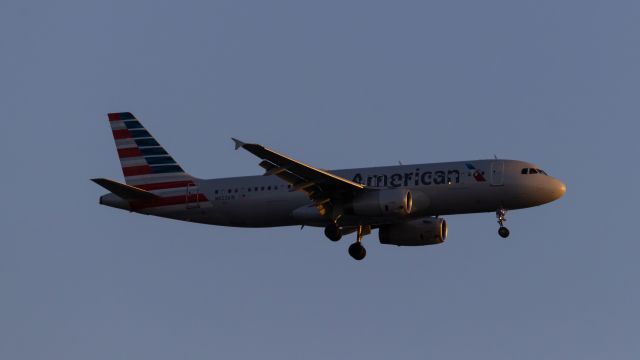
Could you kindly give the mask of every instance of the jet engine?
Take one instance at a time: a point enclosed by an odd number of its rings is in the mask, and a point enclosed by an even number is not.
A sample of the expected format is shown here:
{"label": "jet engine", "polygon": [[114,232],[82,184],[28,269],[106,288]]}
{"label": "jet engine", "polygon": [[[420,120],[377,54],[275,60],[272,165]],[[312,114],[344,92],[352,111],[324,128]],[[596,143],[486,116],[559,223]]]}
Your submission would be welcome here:
{"label": "jet engine", "polygon": [[380,243],[401,246],[416,246],[433,245],[442,243],[446,240],[447,234],[447,225],[445,219],[430,217],[425,218],[403,223],[381,226],[379,230],[379,239]]}
{"label": "jet engine", "polygon": [[402,216],[410,214],[412,209],[412,194],[408,189],[396,188],[394,189],[387,189],[371,191],[360,194],[354,198],[349,207],[353,214],[361,216]]}

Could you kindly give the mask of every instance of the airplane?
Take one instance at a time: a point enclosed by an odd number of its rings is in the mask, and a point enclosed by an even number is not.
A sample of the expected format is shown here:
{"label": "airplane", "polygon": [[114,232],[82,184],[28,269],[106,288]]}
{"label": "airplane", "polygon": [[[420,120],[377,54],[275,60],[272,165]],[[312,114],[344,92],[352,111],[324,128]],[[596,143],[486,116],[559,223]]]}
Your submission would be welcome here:
{"label": "airplane", "polygon": [[498,235],[505,239],[511,234],[505,225],[507,211],[538,206],[560,199],[566,192],[566,185],[530,162],[497,159],[331,170],[316,168],[258,144],[248,143],[232,138],[236,150],[243,149],[260,159],[259,166],[265,170],[264,175],[211,179],[200,179],[188,174],[130,112],[108,113],[110,124],[124,176],[125,183],[103,178],[90,179],[110,192],[98,198],[100,204],[137,213],[211,225],[257,228],[261,227],[302,226],[323,227],[325,236],[332,241],[338,241],[345,235],[356,233],[356,241],[349,246],[348,253],[356,260],[365,259],[366,250],[362,243],[363,237],[378,229],[380,243],[401,246],[419,246],[441,244],[447,239],[448,227],[443,215],[495,212],[499,226]]}

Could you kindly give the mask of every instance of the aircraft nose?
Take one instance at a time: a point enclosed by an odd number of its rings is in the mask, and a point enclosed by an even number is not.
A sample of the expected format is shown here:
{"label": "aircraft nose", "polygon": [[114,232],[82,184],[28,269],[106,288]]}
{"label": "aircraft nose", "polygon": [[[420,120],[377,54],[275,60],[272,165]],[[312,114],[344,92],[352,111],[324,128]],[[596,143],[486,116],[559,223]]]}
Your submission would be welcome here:
{"label": "aircraft nose", "polygon": [[566,184],[561,181],[557,179],[554,179],[554,183],[552,186],[552,192],[554,199],[555,200],[561,198],[566,192]]}

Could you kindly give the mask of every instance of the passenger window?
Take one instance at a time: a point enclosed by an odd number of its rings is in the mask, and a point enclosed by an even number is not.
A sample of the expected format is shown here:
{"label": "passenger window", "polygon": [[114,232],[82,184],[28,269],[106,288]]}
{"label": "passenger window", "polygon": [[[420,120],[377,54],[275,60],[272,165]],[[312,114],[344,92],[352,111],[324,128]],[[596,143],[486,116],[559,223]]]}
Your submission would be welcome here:
{"label": "passenger window", "polygon": [[261,191],[264,191],[265,189],[265,188],[263,185],[261,188]]}
{"label": "passenger window", "polygon": [[278,190],[278,187],[276,186],[274,186],[274,190]]}
{"label": "passenger window", "polygon": [[218,190],[215,190],[215,194],[218,194]]}
{"label": "passenger window", "polygon": [[271,186],[269,186],[268,185],[267,190],[271,190]]}
{"label": "passenger window", "polygon": [[528,170],[527,168],[523,168],[521,171],[521,174],[528,174]]}

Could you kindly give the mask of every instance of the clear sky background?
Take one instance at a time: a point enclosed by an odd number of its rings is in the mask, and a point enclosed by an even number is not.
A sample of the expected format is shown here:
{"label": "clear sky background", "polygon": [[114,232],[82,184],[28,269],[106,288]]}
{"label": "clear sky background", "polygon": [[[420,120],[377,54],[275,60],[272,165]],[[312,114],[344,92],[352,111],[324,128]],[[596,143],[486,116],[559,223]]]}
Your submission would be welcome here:
{"label": "clear sky background", "polygon": [[[130,1],[6,1],[0,1],[0,149],[3,159],[0,224],[0,359],[8,359],[388,359],[637,359],[640,355],[638,188],[639,181],[640,3],[636,1]],[[449,216],[449,241],[439,246],[407,248],[379,245],[376,234],[365,239],[369,255],[362,263],[351,260],[346,251],[354,236],[332,244],[315,228],[234,229],[185,223],[123,212],[97,205],[103,190],[88,180],[93,177],[123,179],[105,114],[116,111],[132,111],[188,171],[202,178],[260,174],[257,159],[245,152],[234,152],[230,136],[265,144],[321,168],[338,168],[502,157],[531,161],[568,184],[567,196],[547,206],[509,212],[510,239],[499,239],[494,214]]]}

